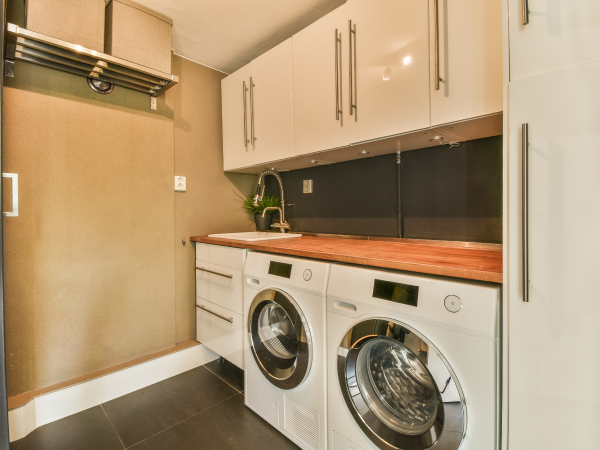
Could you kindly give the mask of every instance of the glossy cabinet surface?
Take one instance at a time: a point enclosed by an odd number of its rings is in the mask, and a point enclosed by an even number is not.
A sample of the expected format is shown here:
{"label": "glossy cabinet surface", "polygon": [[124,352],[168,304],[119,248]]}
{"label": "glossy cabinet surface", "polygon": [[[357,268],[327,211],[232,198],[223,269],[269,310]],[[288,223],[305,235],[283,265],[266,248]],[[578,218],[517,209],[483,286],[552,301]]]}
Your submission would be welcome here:
{"label": "glossy cabinet surface", "polygon": [[[431,126],[438,125],[499,112],[503,110],[502,2],[497,0],[429,0],[430,20]],[[436,90],[436,42],[438,43],[440,85]],[[437,40],[435,35],[436,23],[436,3],[438,8],[437,23],[439,34]]]}
{"label": "glossy cabinet surface", "polygon": [[[343,31],[345,40],[352,44],[352,51],[348,50],[352,60],[345,54],[344,71],[352,73],[352,89],[344,89],[345,116],[349,127],[351,144],[424,128],[430,127],[428,78],[429,74],[428,10],[427,0],[349,0],[347,4],[349,19],[355,32],[348,36],[348,23]],[[350,98],[352,94],[352,104],[357,106],[351,110]]]}
{"label": "glossy cabinet surface", "polygon": [[511,81],[530,76],[594,61],[600,59],[600,2],[596,0],[528,0],[529,10],[529,24],[523,25],[523,0],[509,0],[510,62]]}
{"label": "glossy cabinet surface", "polygon": [[[349,144],[347,117],[348,109],[347,97],[348,89],[348,49],[348,22],[347,5],[343,5],[309,26],[292,37],[294,110],[294,133],[295,155],[301,155],[323,150],[345,146]],[[336,42],[336,29],[341,38],[341,42]],[[336,104],[342,113],[336,115]],[[337,48],[337,73],[336,70],[336,44]],[[336,98],[336,74],[338,81]]]}
{"label": "glossy cabinet surface", "polygon": [[250,115],[249,82],[251,75],[251,66],[247,65],[225,78],[221,81],[222,101],[223,140],[224,170],[253,165],[254,158],[252,145],[249,141],[250,137]]}
{"label": "glossy cabinet surface", "polygon": [[[600,304],[597,299],[597,282],[600,271],[599,247],[600,199],[600,153],[597,146],[600,138],[600,66],[598,62],[510,82],[509,88],[509,198],[510,212],[508,225],[509,353],[509,450],[576,448],[590,450],[599,448],[596,426],[600,421],[600,392],[598,385],[600,370]],[[529,303],[523,302],[522,220],[522,126],[526,122],[529,126],[529,246]]]}
{"label": "glossy cabinet surface", "polygon": [[254,165],[294,156],[292,77],[292,50],[291,39],[288,39],[251,62],[253,101],[254,129],[250,123],[251,139],[253,134]]}

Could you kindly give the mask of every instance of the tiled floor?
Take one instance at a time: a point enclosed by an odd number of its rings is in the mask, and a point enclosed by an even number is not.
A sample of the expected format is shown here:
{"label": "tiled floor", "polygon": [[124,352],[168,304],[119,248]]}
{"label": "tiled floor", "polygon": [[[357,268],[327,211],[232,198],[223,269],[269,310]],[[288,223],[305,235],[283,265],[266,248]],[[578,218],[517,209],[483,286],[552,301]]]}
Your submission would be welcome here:
{"label": "tiled floor", "polygon": [[90,409],[38,428],[26,437],[11,444],[11,450],[121,450],[125,449],[146,450],[184,450],[271,449],[273,450],[299,448],[244,405],[243,390],[243,372],[229,362],[216,360],[205,365]]}

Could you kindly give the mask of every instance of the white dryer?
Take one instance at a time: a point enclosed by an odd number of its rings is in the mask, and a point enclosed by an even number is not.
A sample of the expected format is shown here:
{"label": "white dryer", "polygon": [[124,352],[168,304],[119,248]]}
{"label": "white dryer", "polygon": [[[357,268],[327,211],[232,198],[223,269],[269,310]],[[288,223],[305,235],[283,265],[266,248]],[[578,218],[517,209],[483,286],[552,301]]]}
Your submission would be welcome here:
{"label": "white dryer", "polygon": [[390,271],[383,271],[333,264],[327,292],[328,400],[328,441],[330,450],[399,450],[497,450],[499,438],[499,317],[500,287],[496,285]]}
{"label": "white dryer", "polygon": [[244,362],[245,368],[245,404],[305,450],[324,450],[326,445],[326,406],[325,335],[326,312],[325,293],[331,264],[316,261],[263,253],[249,252],[244,271],[244,305],[246,329]]}

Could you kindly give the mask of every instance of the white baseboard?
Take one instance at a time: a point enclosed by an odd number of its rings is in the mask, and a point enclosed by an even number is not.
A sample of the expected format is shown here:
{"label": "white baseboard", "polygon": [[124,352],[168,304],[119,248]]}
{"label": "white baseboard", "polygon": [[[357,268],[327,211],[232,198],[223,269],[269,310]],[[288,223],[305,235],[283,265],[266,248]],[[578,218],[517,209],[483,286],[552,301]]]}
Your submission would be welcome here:
{"label": "white baseboard", "polygon": [[201,344],[150,361],[79,384],[36,397],[27,404],[9,411],[9,430],[11,442],[23,438],[38,427],[93,407],[200,366],[217,358],[217,354]]}

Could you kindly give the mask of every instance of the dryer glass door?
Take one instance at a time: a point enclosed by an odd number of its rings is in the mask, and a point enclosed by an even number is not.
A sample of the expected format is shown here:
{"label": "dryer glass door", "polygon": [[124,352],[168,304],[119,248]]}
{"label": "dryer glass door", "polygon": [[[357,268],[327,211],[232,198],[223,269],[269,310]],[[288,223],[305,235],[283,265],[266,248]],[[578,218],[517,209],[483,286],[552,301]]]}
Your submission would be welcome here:
{"label": "dryer glass door", "polygon": [[397,449],[425,450],[433,447],[454,450],[458,449],[463,439],[465,429],[464,400],[459,384],[448,363],[434,346],[415,330],[402,323],[382,319],[363,321],[351,329],[342,341],[338,353],[338,377],[345,400],[359,426],[379,448],[386,450]]}
{"label": "dryer glass door", "polygon": [[248,318],[248,328],[252,353],[257,364],[264,375],[272,384],[282,389],[292,389],[299,385],[305,379],[309,372],[312,359],[312,345],[311,338],[305,317],[298,305],[288,294],[276,289],[268,289],[258,293],[250,306]]}

